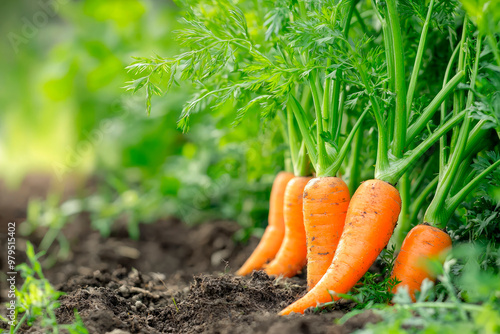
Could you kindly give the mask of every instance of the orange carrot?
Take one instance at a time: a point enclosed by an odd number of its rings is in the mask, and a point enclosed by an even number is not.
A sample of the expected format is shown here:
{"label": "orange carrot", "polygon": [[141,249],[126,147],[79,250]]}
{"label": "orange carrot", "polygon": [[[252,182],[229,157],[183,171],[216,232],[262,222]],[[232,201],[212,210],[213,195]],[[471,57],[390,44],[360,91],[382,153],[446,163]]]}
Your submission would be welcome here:
{"label": "orange carrot", "polygon": [[[280,312],[280,315],[286,315],[293,312],[302,313],[306,309],[332,300],[329,291],[337,293],[347,293],[359,280],[374,262],[391,237],[401,209],[401,201],[398,190],[388,183],[380,180],[370,180],[362,183],[355,193],[350,202],[346,217],[344,229],[334,257],[330,266],[321,280],[303,297]],[[334,296],[334,300],[340,299]]]}
{"label": "orange carrot", "polygon": [[350,196],[348,187],[342,179],[335,177],[322,177],[312,179],[307,185],[304,190],[303,208],[304,222],[307,240],[307,282],[308,290],[314,287],[323,276],[331,264],[344,227],[345,219],[349,203]]}
{"label": "orange carrot", "polygon": [[452,243],[450,237],[447,233],[440,229],[429,225],[424,224],[415,226],[407,235],[403,242],[402,247],[396,259],[391,278],[396,279],[401,282],[393,288],[393,292],[404,286],[408,287],[410,295],[415,302],[415,292],[420,290],[421,285],[424,279],[427,278],[434,281],[435,277],[426,265],[426,261],[433,259],[443,259],[442,255],[450,248]]}
{"label": "orange carrot", "polygon": [[279,172],[275,179],[271,191],[269,207],[269,212],[268,225],[259,243],[251,255],[243,265],[235,274],[243,276],[250,274],[252,271],[261,269],[265,264],[274,259],[282,243],[284,237],[285,231],[284,217],[283,213],[284,209],[284,197],[286,186],[290,180],[294,177],[293,173],[287,172]]}
{"label": "orange carrot", "polygon": [[304,188],[312,177],[294,177],[288,184],[285,191],[284,211],[285,229],[285,236],[282,244],[274,260],[264,267],[265,272],[269,275],[291,277],[297,274],[306,264],[307,250],[302,208]]}

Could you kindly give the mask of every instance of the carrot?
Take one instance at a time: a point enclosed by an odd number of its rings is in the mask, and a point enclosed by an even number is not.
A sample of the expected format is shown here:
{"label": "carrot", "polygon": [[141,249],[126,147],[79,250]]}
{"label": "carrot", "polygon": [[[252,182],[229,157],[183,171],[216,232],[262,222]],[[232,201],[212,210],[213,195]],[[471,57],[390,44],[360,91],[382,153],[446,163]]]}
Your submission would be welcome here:
{"label": "carrot", "polygon": [[274,259],[282,243],[284,237],[285,231],[284,217],[283,216],[284,197],[286,186],[290,180],[294,178],[294,174],[289,172],[279,172],[273,183],[270,197],[268,225],[259,243],[253,252],[236,274],[242,276],[250,274],[252,271],[261,269],[265,264]]}
{"label": "carrot", "polygon": [[390,277],[401,282],[393,288],[393,292],[402,287],[408,287],[411,298],[415,301],[415,292],[420,290],[421,285],[424,279],[427,278],[434,281],[435,277],[426,265],[426,261],[433,259],[443,259],[442,255],[450,248],[452,243],[449,235],[441,229],[429,225],[423,224],[414,227],[407,235],[402,245],[401,250],[396,259],[394,267]]}
{"label": "carrot", "polygon": [[[380,180],[370,180],[362,183],[353,196],[350,202],[346,217],[345,226],[332,262],[326,273],[316,286],[309,291],[306,295],[280,312],[280,315],[286,315],[293,312],[302,313],[306,309],[332,300],[328,290],[338,293],[347,293],[358,281],[369,268],[382,250],[387,245],[396,224],[401,207],[401,200],[398,190],[388,183]],[[334,296],[335,301],[340,299]]]}
{"label": "carrot", "polygon": [[331,263],[344,228],[345,219],[349,203],[350,196],[348,187],[342,179],[335,177],[320,177],[310,180],[304,190],[303,208],[304,218],[304,222],[307,240],[307,282],[308,290],[314,287],[323,276],[327,270]]}
{"label": "carrot", "polygon": [[285,231],[285,236],[282,244],[274,260],[264,267],[265,272],[269,275],[291,277],[295,275],[305,266],[306,262],[307,250],[302,208],[304,188],[312,177],[294,177],[288,184],[285,191],[284,209]]}

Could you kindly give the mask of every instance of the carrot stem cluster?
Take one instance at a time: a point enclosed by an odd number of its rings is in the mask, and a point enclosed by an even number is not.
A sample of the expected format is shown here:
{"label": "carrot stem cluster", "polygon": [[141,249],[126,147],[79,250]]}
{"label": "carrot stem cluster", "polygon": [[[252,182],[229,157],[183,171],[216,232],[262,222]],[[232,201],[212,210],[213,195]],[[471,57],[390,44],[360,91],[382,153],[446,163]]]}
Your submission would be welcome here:
{"label": "carrot stem cluster", "polygon": [[[421,262],[433,258],[440,259],[452,244],[445,228],[461,202],[500,165],[498,158],[477,172],[473,164],[474,158],[486,155],[486,150],[498,150],[500,123],[494,109],[499,89],[492,78],[500,63],[499,45],[488,13],[467,12],[463,16],[459,10],[431,0],[425,8],[406,8],[395,0],[363,2],[354,0],[320,1],[278,1],[272,5],[243,0],[237,4],[222,2],[217,7],[210,2],[198,1],[188,9],[189,27],[182,34],[191,50],[171,59],[165,59],[154,65],[169,74],[169,86],[178,79],[189,78],[201,92],[183,109],[182,122],[204,102],[216,109],[233,104],[239,122],[249,112],[259,112],[266,125],[277,115],[293,168],[293,174],[278,174],[274,183],[270,204],[269,226],[256,250],[237,274],[245,275],[254,270],[265,270],[269,275],[291,277],[308,265],[308,293],[279,314],[303,313],[306,308],[330,301],[351,290],[391,240],[397,250],[401,248],[392,277],[401,281],[398,287],[407,286],[413,297],[425,278],[433,279],[432,274]],[[140,73],[148,68],[140,65],[133,67]],[[487,157],[498,157],[497,153],[488,153]]]}

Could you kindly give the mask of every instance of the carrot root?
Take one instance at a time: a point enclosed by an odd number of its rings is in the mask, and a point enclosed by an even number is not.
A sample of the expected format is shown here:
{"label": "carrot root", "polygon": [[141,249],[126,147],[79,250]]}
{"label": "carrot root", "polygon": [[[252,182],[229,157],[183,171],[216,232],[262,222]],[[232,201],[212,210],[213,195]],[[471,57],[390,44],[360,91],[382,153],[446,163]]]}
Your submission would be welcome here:
{"label": "carrot root", "polygon": [[345,219],[349,203],[350,196],[348,187],[342,179],[335,177],[323,177],[311,179],[304,190],[303,208],[304,222],[307,240],[307,286],[309,290],[315,286],[323,276],[331,264],[344,227]]}
{"label": "carrot root", "polygon": [[[303,313],[306,309],[333,300],[329,292],[346,293],[354,286],[373,263],[381,251],[387,244],[394,230],[401,208],[401,201],[398,190],[388,183],[380,180],[371,180],[363,182],[352,198],[348,208],[344,229],[334,257],[330,266],[321,280],[303,297],[280,312],[280,316],[292,313]],[[334,301],[339,298],[334,296]]]}
{"label": "carrot root", "polygon": [[396,279],[401,282],[392,289],[394,293],[401,287],[407,287],[411,297],[415,302],[415,292],[420,291],[421,284],[426,277],[434,282],[435,276],[425,263],[432,259],[444,259],[443,254],[451,248],[452,242],[450,236],[445,232],[438,228],[428,225],[422,224],[414,227],[407,235],[403,242],[401,250],[396,259],[391,278]]}
{"label": "carrot root", "polygon": [[250,274],[252,271],[261,269],[265,264],[274,259],[282,243],[285,233],[284,214],[283,210],[284,202],[284,195],[286,186],[290,180],[294,178],[293,173],[287,172],[279,172],[275,179],[271,191],[270,200],[268,225],[259,243],[253,252],[244,264],[235,274],[243,276]]}
{"label": "carrot root", "polygon": [[305,266],[306,262],[307,250],[302,208],[304,188],[312,177],[294,177],[287,185],[285,192],[284,208],[285,236],[282,244],[274,260],[264,267],[265,272],[271,276],[277,276],[281,275],[285,277],[290,277],[294,276]]}

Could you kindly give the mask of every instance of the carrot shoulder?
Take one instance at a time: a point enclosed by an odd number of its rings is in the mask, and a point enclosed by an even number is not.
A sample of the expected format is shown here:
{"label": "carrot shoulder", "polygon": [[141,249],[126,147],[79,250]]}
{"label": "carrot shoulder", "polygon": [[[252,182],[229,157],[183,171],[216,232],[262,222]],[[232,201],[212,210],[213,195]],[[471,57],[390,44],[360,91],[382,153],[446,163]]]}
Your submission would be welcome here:
{"label": "carrot shoulder", "polygon": [[420,290],[421,284],[425,278],[432,280],[436,278],[427,266],[427,261],[433,259],[442,259],[445,252],[451,247],[452,243],[450,236],[441,229],[428,225],[422,224],[414,227],[407,235],[402,245],[402,247],[396,259],[391,278],[396,279],[401,282],[392,289],[394,293],[401,287],[407,287],[413,300],[415,300],[415,292]]}
{"label": "carrot shoulder", "polygon": [[[380,180],[371,180],[363,182],[352,198],[348,208],[344,229],[334,257],[330,266],[325,274],[318,284],[303,297],[279,313],[285,315],[293,312],[303,313],[305,309],[315,306],[320,303],[331,301],[329,291],[337,293],[347,293],[367,271],[382,250],[387,244],[394,230],[401,208],[401,201],[398,190],[388,183]],[[338,296],[333,298],[337,300]]]}
{"label": "carrot shoulder", "polygon": [[342,179],[335,177],[323,177],[311,179],[304,190],[303,208],[305,229],[307,240],[307,284],[308,290],[314,287],[323,276],[331,264],[344,227],[345,219],[349,203],[350,196],[348,187]]}
{"label": "carrot shoulder", "polygon": [[312,177],[294,177],[288,184],[285,191],[284,208],[285,230],[285,236],[282,244],[274,260],[264,267],[265,272],[269,275],[277,276],[282,275],[285,277],[291,277],[295,275],[305,266],[306,262],[307,250],[302,208],[304,188]]}
{"label": "carrot shoulder", "polygon": [[269,209],[268,225],[257,247],[240,269],[235,273],[242,276],[250,274],[252,271],[262,269],[263,266],[275,257],[282,243],[285,234],[284,213],[284,197],[286,186],[290,180],[294,177],[293,173],[287,172],[279,172],[275,179],[271,191]]}

